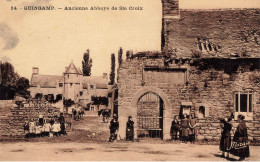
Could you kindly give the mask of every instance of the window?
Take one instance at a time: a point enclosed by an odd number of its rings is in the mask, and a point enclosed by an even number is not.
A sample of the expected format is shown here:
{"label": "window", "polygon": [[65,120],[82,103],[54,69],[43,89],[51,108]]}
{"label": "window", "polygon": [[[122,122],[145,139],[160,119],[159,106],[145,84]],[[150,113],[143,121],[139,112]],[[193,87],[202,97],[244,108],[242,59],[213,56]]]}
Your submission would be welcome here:
{"label": "window", "polygon": [[70,83],[70,87],[72,87],[72,83]]}
{"label": "window", "polygon": [[59,87],[63,87],[63,83],[59,83]]}
{"label": "window", "polygon": [[253,93],[251,92],[236,92],[234,97],[235,99],[235,103],[234,107],[235,113],[235,119],[237,119],[237,117],[240,113],[241,114],[245,116],[245,120],[253,120],[253,109],[252,111],[253,105]]}
{"label": "window", "polygon": [[93,90],[94,89],[94,85],[90,85],[90,89]]}
{"label": "window", "polygon": [[83,91],[80,91],[80,96],[82,96],[83,95]]}
{"label": "window", "polygon": [[203,119],[209,117],[209,108],[208,104],[204,103],[195,103],[195,111],[196,117],[200,118],[198,119]]}
{"label": "window", "polygon": [[235,95],[235,111],[238,112],[252,112],[252,93],[248,92],[242,93],[244,92],[236,92]]}
{"label": "window", "polygon": [[67,75],[68,80],[69,79],[69,75]]}
{"label": "window", "polygon": [[205,116],[205,107],[204,106],[200,106],[199,109],[198,118],[204,118]]}

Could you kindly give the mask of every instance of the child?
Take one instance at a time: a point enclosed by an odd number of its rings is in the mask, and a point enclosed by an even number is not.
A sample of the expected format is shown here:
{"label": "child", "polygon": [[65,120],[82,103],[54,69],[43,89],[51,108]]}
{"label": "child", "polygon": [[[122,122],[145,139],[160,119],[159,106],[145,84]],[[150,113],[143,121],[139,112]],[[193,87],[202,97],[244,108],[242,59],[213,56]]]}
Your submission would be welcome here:
{"label": "child", "polygon": [[26,121],[25,120],[24,129],[25,138],[29,138],[29,123],[30,122]]}
{"label": "child", "polygon": [[61,130],[60,127],[60,123],[56,120],[52,127],[52,129],[53,135],[58,137]]}
{"label": "child", "polygon": [[41,127],[40,123],[36,123],[35,131],[36,137],[41,137],[42,129],[42,125]]}
{"label": "child", "polygon": [[33,120],[32,118],[29,124],[29,136],[31,137],[35,137],[35,122]]}
{"label": "child", "polygon": [[49,137],[50,135],[51,125],[46,119],[43,126],[43,134],[45,137]]}

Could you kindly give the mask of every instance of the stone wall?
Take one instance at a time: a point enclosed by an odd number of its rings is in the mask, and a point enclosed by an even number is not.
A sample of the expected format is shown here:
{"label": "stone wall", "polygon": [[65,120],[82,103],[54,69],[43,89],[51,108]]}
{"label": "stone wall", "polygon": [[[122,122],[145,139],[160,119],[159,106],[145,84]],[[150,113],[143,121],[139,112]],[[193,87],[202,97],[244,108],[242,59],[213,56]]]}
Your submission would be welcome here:
{"label": "stone wall", "polygon": [[1,113],[0,120],[0,139],[4,139],[13,137],[16,138],[23,137],[24,135],[24,125],[25,121],[30,121],[30,119],[37,121],[40,114],[44,116],[45,119],[49,119],[55,115],[59,115],[59,108],[57,108],[53,106],[49,103],[47,103],[43,101],[34,101],[36,102],[28,101],[24,102],[21,106],[14,104],[14,101],[8,101],[12,103],[12,106],[9,106],[8,111],[5,111],[5,113]]}
{"label": "stone wall", "polygon": [[[120,135],[123,139],[125,136],[125,123],[127,120],[127,116],[133,116],[135,121],[137,117],[137,101],[142,95],[148,92],[153,92],[159,95],[164,102],[163,123],[163,129],[164,139],[169,139],[171,122],[174,116],[175,115],[179,115],[182,102],[192,102],[191,112],[195,114],[198,109],[198,106],[204,106],[208,115],[204,118],[198,120],[198,126],[199,130],[198,139],[219,139],[221,131],[220,126],[219,117],[228,117],[234,110],[234,92],[239,91],[248,91],[253,92],[253,115],[251,119],[247,120],[248,131],[250,140],[260,141],[260,133],[258,130],[260,127],[260,112],[260,91],[259,80],[252,80],[253,77],[259,78],[260,74],[260,69],[249,69],[242,64],[238,69],[230,74],[226,74],[226,69],[216,68],[214,66],[206,65],[211,68],[202,69],[197,63],[193,63],[197,61],[191,59],[182,62],[182,64],[172,64],[166,68],[164,64],[164,58],[150,58],[145,57],[141,58],[136,58],[124,62],[119,70],[119,78],[118,82],[119,94],[119,121],[123,124],[120,124]],[[177,69],[186,69],[186,79],[185,83],[177,82],[160,82],[160,78],[154,79],[154,82],[145,82],[143,79],[146,72],[144,68],[150,66],[156,67],[162,70],[171,71],[168,73],[175,73]],[[220,59],[217,61],[212,61],[216,64],[220,64],[218,62],[225,62]],[[237,124],[236,121],[234,121],[234,130]],[[154,74],[154,77],[158,77],[159,75]],[[178,78],[182,80],[185,78]]]}

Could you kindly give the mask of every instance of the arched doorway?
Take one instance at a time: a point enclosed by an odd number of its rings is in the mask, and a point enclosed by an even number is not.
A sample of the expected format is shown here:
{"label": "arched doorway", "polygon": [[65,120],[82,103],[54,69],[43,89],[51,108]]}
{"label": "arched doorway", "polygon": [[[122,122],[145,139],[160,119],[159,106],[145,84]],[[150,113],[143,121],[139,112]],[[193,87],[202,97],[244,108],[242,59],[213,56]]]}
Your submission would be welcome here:
{"label": "arched doorway", "polygon": [[137,138],[141,138],[145,137],[152,138],[158,138],[163,139],[163,116],[164,104],[162,98],[157,94],[153,92],[145,92],[139,99],[137,103]]}

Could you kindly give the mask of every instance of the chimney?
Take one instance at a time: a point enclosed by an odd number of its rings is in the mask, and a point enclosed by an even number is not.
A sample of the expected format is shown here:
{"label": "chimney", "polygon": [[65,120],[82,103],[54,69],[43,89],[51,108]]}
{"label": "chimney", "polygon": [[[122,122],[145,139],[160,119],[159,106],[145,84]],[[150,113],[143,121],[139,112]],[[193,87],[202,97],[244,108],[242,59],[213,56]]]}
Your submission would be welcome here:
{"label": "chimney", "polygon": [[108,79],[107,73],[103,73],[103,79]]}
{"label": "chimney", "polygon": [[33,67],[32,70],[32,75],[39,75],[39,68],[37,67]]}
{"label": "chimney", "polygon": [[171,19],[180,18],[179,0],[162,0],[163,19]]}

